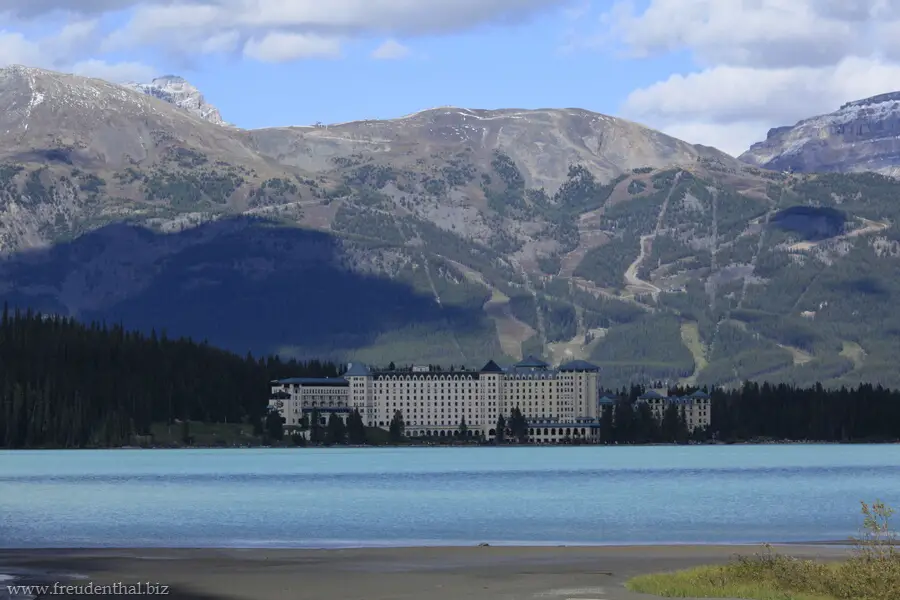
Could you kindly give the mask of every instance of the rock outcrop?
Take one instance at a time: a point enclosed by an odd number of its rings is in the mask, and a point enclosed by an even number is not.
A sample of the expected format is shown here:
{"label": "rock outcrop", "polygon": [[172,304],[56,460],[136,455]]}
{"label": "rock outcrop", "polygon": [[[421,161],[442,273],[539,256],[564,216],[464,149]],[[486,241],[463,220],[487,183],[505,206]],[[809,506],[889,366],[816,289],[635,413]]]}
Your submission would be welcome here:
{"label": "rock outcrop", "polygon": [[900,92],[893,92],[847,103],[834,112],[802,120],[795,125],[775,128],[769,131],[766,140],[755,144],[738,158],[745,162],[770,169],[804,172],[852,172],[871,171],[892,176],[900,176]]}

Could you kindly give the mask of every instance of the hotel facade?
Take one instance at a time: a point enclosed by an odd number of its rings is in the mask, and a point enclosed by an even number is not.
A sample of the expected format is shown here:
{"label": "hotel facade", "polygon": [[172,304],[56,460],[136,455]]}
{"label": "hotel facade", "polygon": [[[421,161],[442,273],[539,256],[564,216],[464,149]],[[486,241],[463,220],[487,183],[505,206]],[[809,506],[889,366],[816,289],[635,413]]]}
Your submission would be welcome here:
{"label": "hotel facade", "polygon": [[[497,436],[496,426],[501,415],[508,421],[513,409],[518,408],[528,423],[528,439],[536,443],[557,443],[565,440],[599,442],[600,422],[606,408],[615,409],[619,399],[600,395],[599,368],[583,360],[570,361],[555,368],[532,356],[507,368],[502,368],[491,360],[480,370],[443,371],[424,367],[388,370],[372,370],[363,364],[352,363],[340,378],[295,378],[272,381],[269,409],[279,413],[287,428],[300,428],[305,416],[308,420],[316,412],[323,427],[333,412],[345,421],[353,410],[359,411],[365,425],[388,430],[395,413],[402,413],[406,436],[418,438],[457,437],[464,421],[467,436],[491,440]],[[677,405],[689,430],[708,427],[711,421],[711,399],[701,390],[684,397],[666,396],[650,389],[636,401],[648,404],[654,417],[661,421],[668,406]]]}
{"label": "hotel facade", "polygon": [[496,427],[501,414],[506,420],[517,407],[528,423],[529,440],[538,443],[555,443],[565,440],[598,441],[600,415],[599,392],[599,367],[584,361],[572,361],[554,368],[533,356],[504,369],[491,360],[480,370],[441,371],[419,366],[404,370],[372,370],[361,364],[350,364],[342,377],[321,379],[305,378],[284,379],[271,382],[270,409],[279,412],[288,428],[299,427],[305,414],[308,419],[315,411],[324,425],[332,412],[345,419],[354,410],[358,410],[367,426],[388,429],[396,411],[402,413],[406,436],[422,438],[444,438],[457,436],[462,422],[466,423],[466,436],[493,439],[497,434]]}
{"label": "hotel facade", "polygon": [[688,430],[707,428],[711,422],[711,400],[709,395],[699,390],[687,396],[668,396],[654,390],[650,390],[638,398],[638,403],[646,403],[650,407],[652,415],[661,422],[667,409],[672,405],[676,406],[683,417]]}

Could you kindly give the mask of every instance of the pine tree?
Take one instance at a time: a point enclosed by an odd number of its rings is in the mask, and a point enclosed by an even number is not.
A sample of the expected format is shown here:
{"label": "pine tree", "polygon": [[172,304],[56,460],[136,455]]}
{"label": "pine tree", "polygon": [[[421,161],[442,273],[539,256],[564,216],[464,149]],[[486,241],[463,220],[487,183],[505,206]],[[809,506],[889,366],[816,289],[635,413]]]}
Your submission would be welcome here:
{"label": "pine tree", "polygon": [[498,420],[496,424],[495,433],[495,440],[497,443],[501,443],[505,441],[506,425],[506,420],[502,414],[498,416]]}
{"label": "pine tree", "polygon": [[323,439],[323,428],[321,422],[321,414],[317,409],[313,409],[310,415],[309,422],[309,433],[310,441],[314,444],[322,443]]}
{"label": "pine tree", "polygon": [[[177,426],[176,421],[252,424],[255,435],[265,435],[270,381],[289,377],[333,377],[338,375],[338,365],[323,361],[296,362],[274,357],[239,356],[187,338],[174,338],[159,330],[144,334],[126,330],[121,324],[79,323],[70,318],[48,317],[32,311],[15,311],[5,306],[0,319],[0,448],[58,447],[77,448],[131,444],[135,437],[168,427],[168,438],[191,438],[191,424]],[[679,411],[674,439],[742,441],[758,439],[837,441],[897,441],[900,437],[900,392],[868,384],[835,390],[816,385],[806,388],[783,384],[748,383],[735,390],[709,389],[711,426],[687,433],[683,416]],[[602,440],[617,443],[644,443],[672,437],[649,412],[649,407],[633,403],[645,391],[639,385],[622,390],[622,400],[611,410],[605,410],[601,430]],[[346,427],[356,441],[365,428],[353,414]],[[318,413],[313,424],[305,415],[311,438],[323,439]],[[504,417],[498,417],[495,440],[502,444],[508,426]],[[510,428],[518,438],[523,428],[510,415]],[[694,390],[675,386],[672,395],[683,396]]]}
{"label": "pine tree", "polygon": [[267,416],[265,422],[265,434],[268,439],[275,441],[282,441],[284,437],[284,419],[277,411],[270,411]]}
{"label": "pine tree", "polygon": [[367,436],[365,427],[362,416],[357,409],[354,409],[349,416],[347,422],[347,437],[350,444],[359,445],[367,444]]}
{"label": "pine tree", "polygon": [[392,443],[400,443],[403,438],[405,430],[405,425],[401,410],[396,410],[389,425],[389,437]]}
{"label": "pine tree", "polygon": [[463,415],[459,423],[457,430],[457,434],[459,438],[463,439],[467,437],[469,429],[466,423],[465,416]]}
{"label": "pine tree", "polygon": [[342,418],[335,413],[331,413],[328,420],[326,435],[326,444],[330,445],[341,444],[346,441],[346,429]]}
{"label": "pine tree", "polygon": [[528,440],[528,423],[526,419],[519,408],[515,407],[511,412],[510,418],[508,422],[508,426],[514,438],[516,438],[519,443],[526,443]]}

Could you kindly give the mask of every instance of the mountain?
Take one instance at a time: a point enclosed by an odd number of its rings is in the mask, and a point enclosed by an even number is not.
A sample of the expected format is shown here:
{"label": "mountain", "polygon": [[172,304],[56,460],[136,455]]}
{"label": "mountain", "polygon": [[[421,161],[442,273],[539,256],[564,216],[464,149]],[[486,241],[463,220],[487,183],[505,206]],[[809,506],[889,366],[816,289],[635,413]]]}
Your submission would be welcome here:
{"label": "mountain", "polygon": [[153,79],[150,83],[128,83],[124,86],[160,99],[186,110],[200,117],[205,120],[218,125],[227,125],[218,108],[208,103],[203,95],[199,90],[184,79],[173,75],[169,75]]}
{"label": "mountain", "polygon": [[712,148],[692,145],[630,121],[577,109],[517,109],[485,110],[445,107],[423,111],[397,119],[381,121],[362,121],[324,126],[262,129],[247,132],[246,136],[258,152],[282,164],[309,171],[333,170],[337,156],[355,160],[362,155],[376,162],[390,163],[393,168],[417,168],[423,160],[444,162],[463,155],[476,162],[490,163],[494,151],[502,150],[519,168],[527,188],[542,188],[552,194],[567,180],[569,167],[574,164],[581,164],[604,183],[633,168],[693,165],[702,160],[718,161],[733,166],[739,164],[733,158]]}
{"label": "mountain", "polygon": [[792,126],[780,127],[770,130],[765,141],[754,144],[738,158],[745,162],[769,169],[790,170],[797,172],[855,172],[870,171],[892,176],[900,176],[900,91],[843,104],[837,111],[803,120]]}
{"label": "mountain", "polygon": [[745,379],[840,385],[869,381],[900,386],[893,360],[900,349],[900,237],[894,224],[900,222],[900,182],[874,174],[789,175],[744,164],[712,148],[694,146],[631,122],[578,109],[486,110],[443,107],[392,120],[254,130],[221,127],[158,97],[95,80],[19,67],[0,70],[0,102],[11,108],[0,116],[0,251],[0,300],[51,312],[202,338],[235,351],[279,352],[286,356],[466,365],[509,360],[533,353],[555,362],[582,357],[601,365],[606,385],[655,381],[733,385]]}

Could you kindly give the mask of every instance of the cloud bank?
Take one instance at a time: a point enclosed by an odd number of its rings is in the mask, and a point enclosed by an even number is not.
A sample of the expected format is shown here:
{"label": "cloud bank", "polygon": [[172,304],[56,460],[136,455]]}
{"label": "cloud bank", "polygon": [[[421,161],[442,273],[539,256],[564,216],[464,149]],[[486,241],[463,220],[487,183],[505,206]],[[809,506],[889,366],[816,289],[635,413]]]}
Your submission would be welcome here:
{"label": "cloud bank", "polygon": [[794,123],[803,118],[835,110],[846,101],[900,89],[900,0],[651,0],[646,8],[637,11],[631,3],[621,2],[605,15],[606,35],[620,44],[633,57],[649,57],[688,51],[700,67],[694,72],[676,74],[631,93],[624,102],[623,112],[631,118],[648,123],[689,141],[713,145],[736,155],[764,137],[769,127]]}
{"label": "cloud bank", "polygon": [[[308,58],[337,58],[348,41],[369,37],[382,38],[384,44],[373,53],[374,58],[400,58],[406,55],[405,47],[395,39],[465,31],[483,24],[522,21],[547,8],[566,4],[566,0],[305,0],[77,0],[5,0],[0,6],[0,23],[13,23],[8,31],[0,30],[0,65],[18,63],[67,70],[79,69],[100,76],[133,79],[153,69],[132,61],[116,62],[106,57],[151,51],[190,58],[199,55],[226,54],[264,62],[282,62]],[[28,37],[20,33],[25,27],[53,19],[72,23],[40,37]],[[118,19],[116,26],[104,31],[97,24]],[[81,38],[76,42],[66,28],[77,28]]]}

